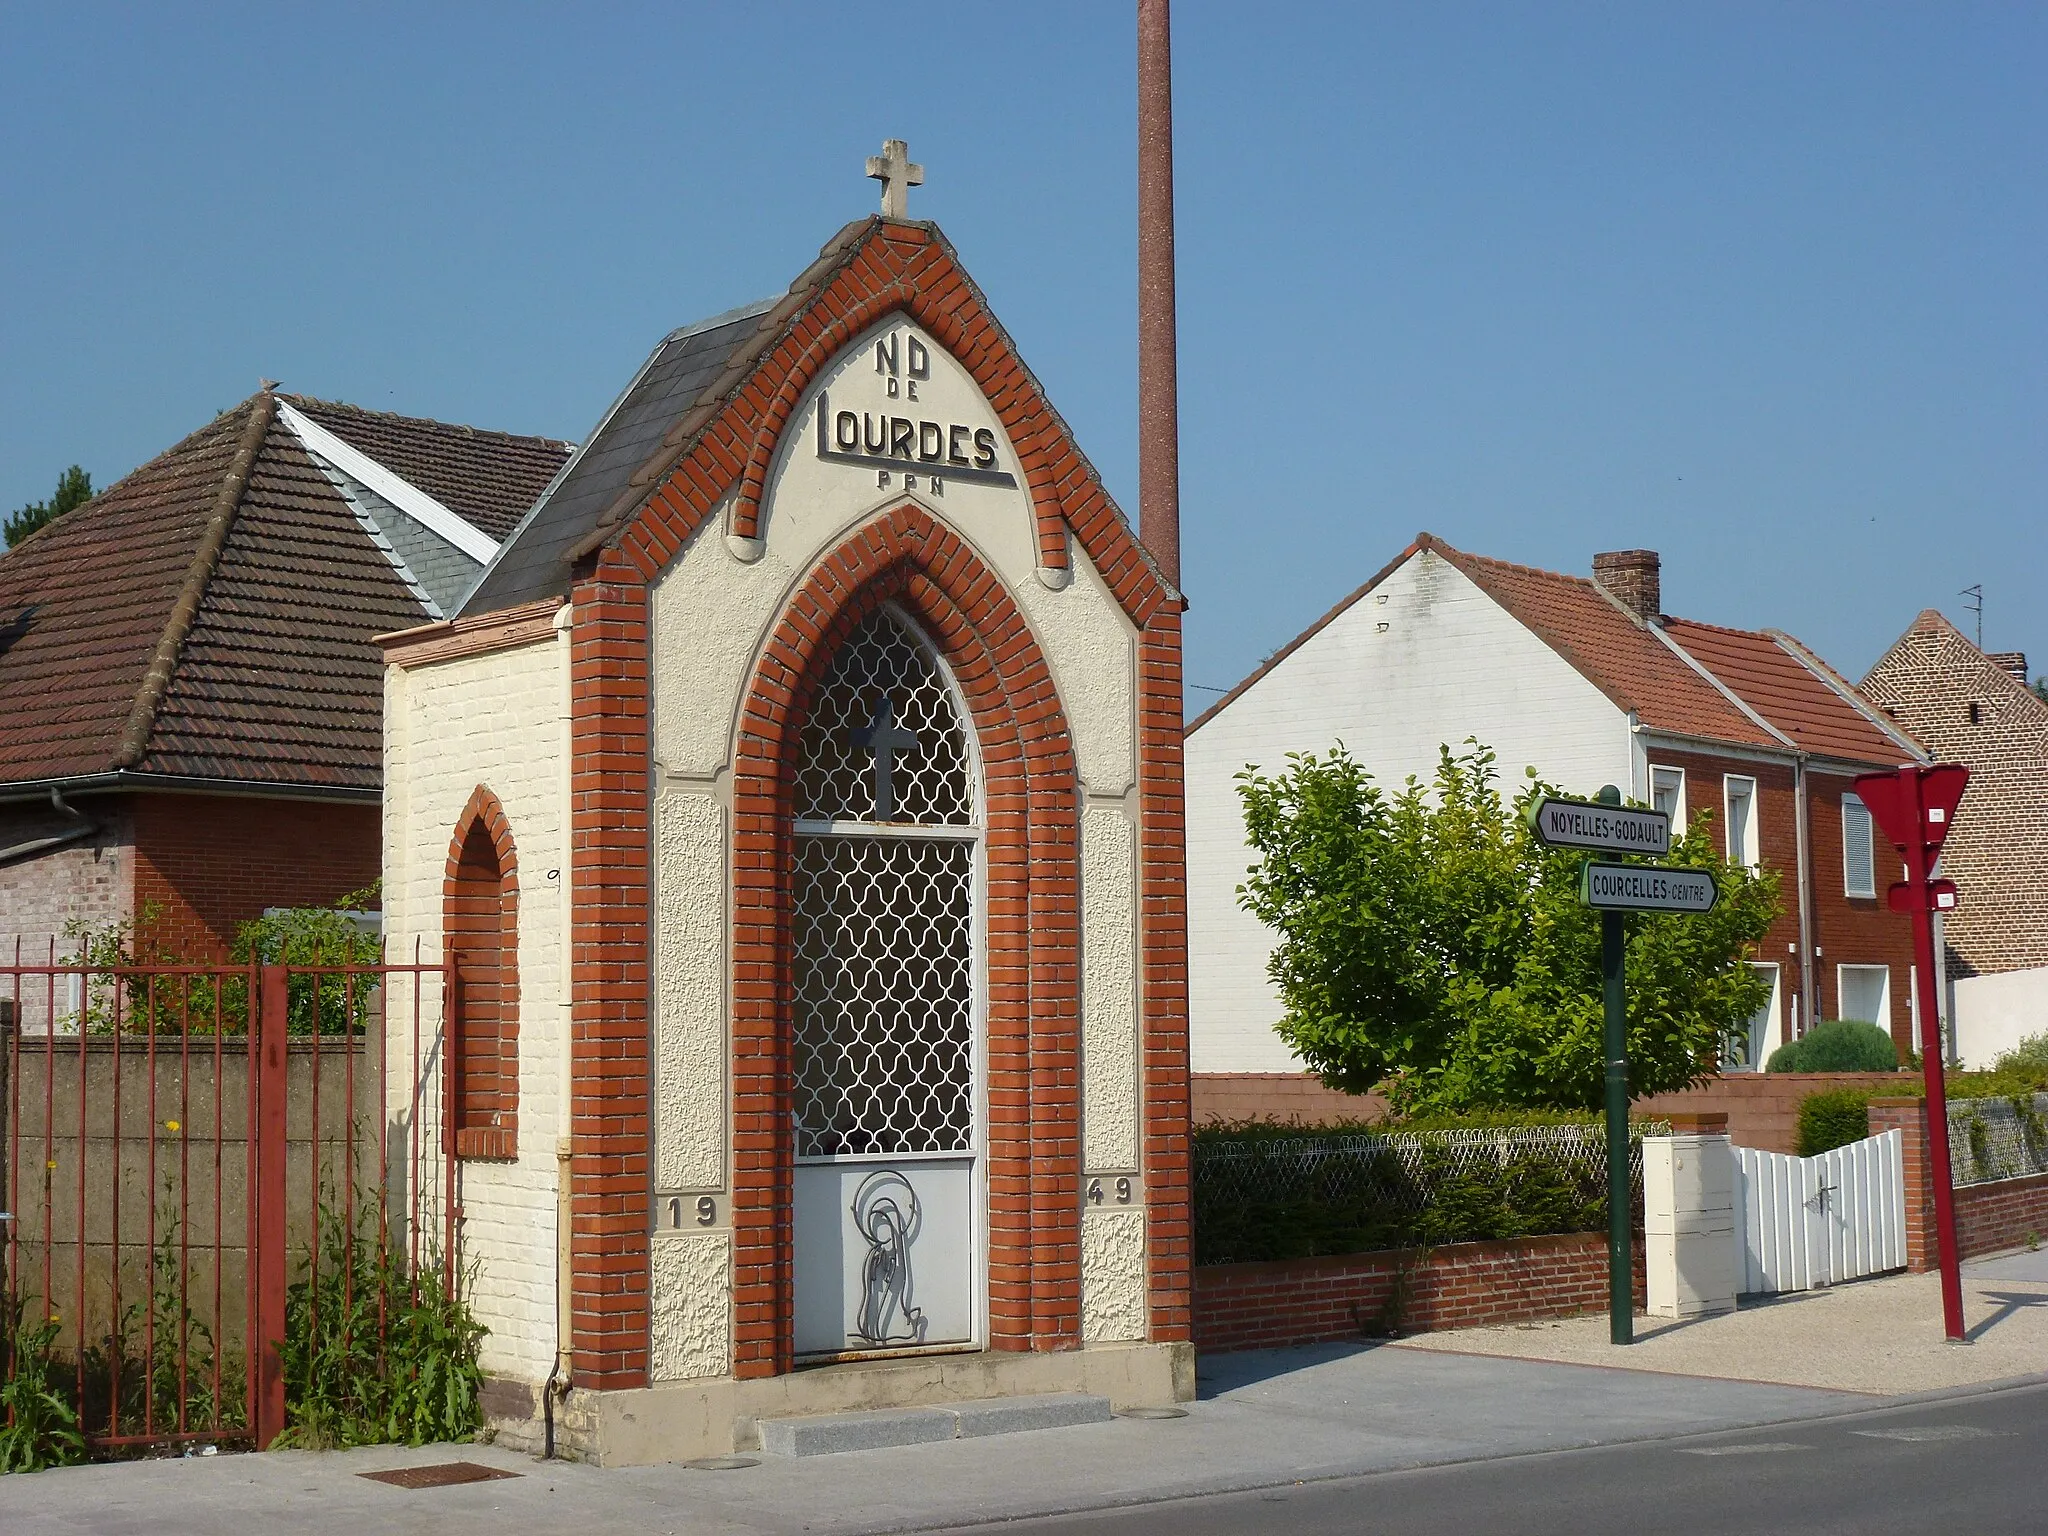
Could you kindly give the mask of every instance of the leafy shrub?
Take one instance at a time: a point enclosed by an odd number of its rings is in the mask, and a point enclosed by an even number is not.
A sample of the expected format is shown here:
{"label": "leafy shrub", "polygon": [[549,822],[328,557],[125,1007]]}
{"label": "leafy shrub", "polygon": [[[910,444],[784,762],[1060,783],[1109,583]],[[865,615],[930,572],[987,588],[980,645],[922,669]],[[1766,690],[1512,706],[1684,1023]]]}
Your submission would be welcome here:
{"label": "leafy shrub", "polygon": [[1868,1106],[1874,1092],[1865,1089],[1845,1088],[1810,1094],[1801,1102],[1798,1118],[1797,1152],[1800,1157],[1808,1157],[1865,1139],[1869,1136]]}
{"label": "leafy shrub", "polygon": [[1996,1058],[1991,1067],[1993,1073],[2048,1083],[2048,1033],[2039,1033],[2022,1038],[2016,1045]]}
{"label": "leafy shrub", "polygon": [[324,1201],[316,1216],[320,1248],[308,1277],[294,1285],[287,1294],[286,1334],[281,1352],[285,1381],[287,1428],[275,1443],[303,1448],[329,1448],[382,1443],[417,1445],[470,1438],[481,1427],[479,1347],[486,1332],[459,1293],[450,1294],[437,1267],[428,1264],[410,1272],[403,1253],[389,1242],[381,1203],[368,1203],[354,1230]]}
{"label": "leafy shrub", "polygon": [[1894,1072],[1901,1068],[1897,1051],[1889,1034],[1871,1022],[1852,1020],[1827,1020],[1816,1023],[1805,1035],[1776,1049],[1766,1063],[1767,1072]]}
{"label": "leafy shrub", "polygon": [[[1247,841],[1258,857],[1238,891],[1239,904],[1275,932],[1268,970],[1285,1008],[1276,1032],[1327,1085],[1345,1092],[1382,1091],[1403,1112],[1507,1104],[1594,1109],[1604,1095],[1603,1003],[1600,986],[1601,918],[1579,900],[1583,856],[1539,844],[1525,815],[1545,788],[1532,777],[1513,800],[1502,793],[1493,754],[1473,741],[1463,750],[1442,747],[1432,782],[1383,787],[1340,746],[1325,756],[1294,754],[1270,777],[1249,768],[1238,777]],[[1678,1089],[1713,1075],[1727,1035],[1766,1001],[1766,986],[1748,960],[1779,911],[1776,875],[1751,872],[1722,859],[1703,812],[1671,846],[1667,863],[1712,871],[1722,898],[1706,915],[1630,914],[1626,921],[1630,1080],[1644,1094]]]}
{"label": "leafy shrub", "polygon": [[[109,1034],[118,1022],[124,1032],[170,1034],[246,1034],[250,1018],[249,980],[245,969],[238,974],[88,976],[84,984],[81,1020],[86,1033]],[[360,920],[380,898],[378,885],[344,895],[333,908],[288,908],[242,924],[224,966],[239,968],[270,964],[332,967],[374,965],[381,959],[381,939]],[[352,985],[342,977],[294,973],[287,984],[287,1033],[291,1036],[364,1034],[375,1006],[375,988],[359,978]],[[123,919],[97,927],[74,919],[63,929],[77,964],[108,972],[127,967],[222,963],[181,957],[149,939],[162,909],[146,902],[139,920]],[[117,986],[125,988],[125,1004],[117,998]]]}
{"label": "leafy shrub", "polygon": [[61,1323],[55,1318],[40,1320],[32,1327],[26,1325],[26,1299],[9,1295],[0,1299],[0,1405],[0,1473],[31,1472],[50,1467],[76,1464],[85,1460],[86,1450],[75,1406],[59,1377],[54,1347]]}

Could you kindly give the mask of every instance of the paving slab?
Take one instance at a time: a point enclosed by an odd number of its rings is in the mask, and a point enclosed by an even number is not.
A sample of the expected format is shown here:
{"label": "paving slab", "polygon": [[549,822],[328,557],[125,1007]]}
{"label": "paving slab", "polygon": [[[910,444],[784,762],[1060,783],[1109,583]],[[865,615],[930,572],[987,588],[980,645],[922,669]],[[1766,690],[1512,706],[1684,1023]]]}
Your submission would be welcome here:
{"label": "paving slab", "polygon": [[1605,1314],[1540,1323],[1448,1331],[1401,1341],[1402,1350],[1516,1358],[1883,1395],[1919,1393],[1995,1383],[2048,1373],[2048,1252],[2026,1252],[1967,1264],[1964,1269],[1965,1322],[1971,1343],[1959,1347],[1944,1340],[1938,1275],[1884,1276],[1817,1290],[1747,1300],[1733,1313],[1683,1322],[1638,1316],[1634,1345],[1612,1346]]}

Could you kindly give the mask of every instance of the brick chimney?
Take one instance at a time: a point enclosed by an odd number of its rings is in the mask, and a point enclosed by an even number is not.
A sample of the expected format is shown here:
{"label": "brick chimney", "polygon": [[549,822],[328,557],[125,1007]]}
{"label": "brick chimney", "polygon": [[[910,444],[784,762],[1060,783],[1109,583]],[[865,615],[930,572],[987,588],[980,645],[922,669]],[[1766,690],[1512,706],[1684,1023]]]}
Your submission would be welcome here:
{"label": "brick chimney", "polygon": [[1596,553],[1593,564],[1594,580],[1625,607],[1646,621],[1661,616],[1661,563],[1657,551],[1643,549]]}
{"label": "brick chimney", "polygon": [[1986,658],[2012,675],[2023,685],[2027,683],[2027,660],[2025,652],[2012,652],[1988,653]]}

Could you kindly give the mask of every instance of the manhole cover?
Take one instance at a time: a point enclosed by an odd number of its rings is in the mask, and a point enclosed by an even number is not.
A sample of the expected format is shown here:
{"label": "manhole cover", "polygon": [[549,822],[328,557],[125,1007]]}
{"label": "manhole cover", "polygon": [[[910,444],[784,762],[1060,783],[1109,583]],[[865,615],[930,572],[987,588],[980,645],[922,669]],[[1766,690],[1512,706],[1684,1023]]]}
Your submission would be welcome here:
{"label": "manhole cover", "polygon": [[1131,1419],[1164,1420],[1187,1417],[1187,1410],[1176,1407],[1156,1407],[1140,1406],[1116,1410],[1116,1416]]}
{"label": "manhole cover", "polygon": [[518,1477],[523,1474],[465,1461],[410,1467],[358,1474],[364,1478],[404,1489],[426,1489]]}
{"label": "manhole cover", "polygon": [[684,1467],[695,1470],[718,1471],[739,1470],[759,1466],[759,1459],[740,1456],[714,1456],[688,1460],[682,1463]]}

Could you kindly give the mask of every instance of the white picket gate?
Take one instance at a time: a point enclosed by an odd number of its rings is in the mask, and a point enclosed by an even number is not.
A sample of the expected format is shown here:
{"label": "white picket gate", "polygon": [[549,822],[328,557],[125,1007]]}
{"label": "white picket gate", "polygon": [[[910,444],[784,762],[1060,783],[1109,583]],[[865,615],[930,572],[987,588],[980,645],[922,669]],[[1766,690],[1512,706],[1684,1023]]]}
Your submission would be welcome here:
{"label": "white picket gate", "polygon": [[1894,1130],[1809,1158],[1736,1147],[1736,1200],[1742,1249],[1742,1291],[1749,1294],[1804,1290],[1906,1266],[1902,1132]]}

